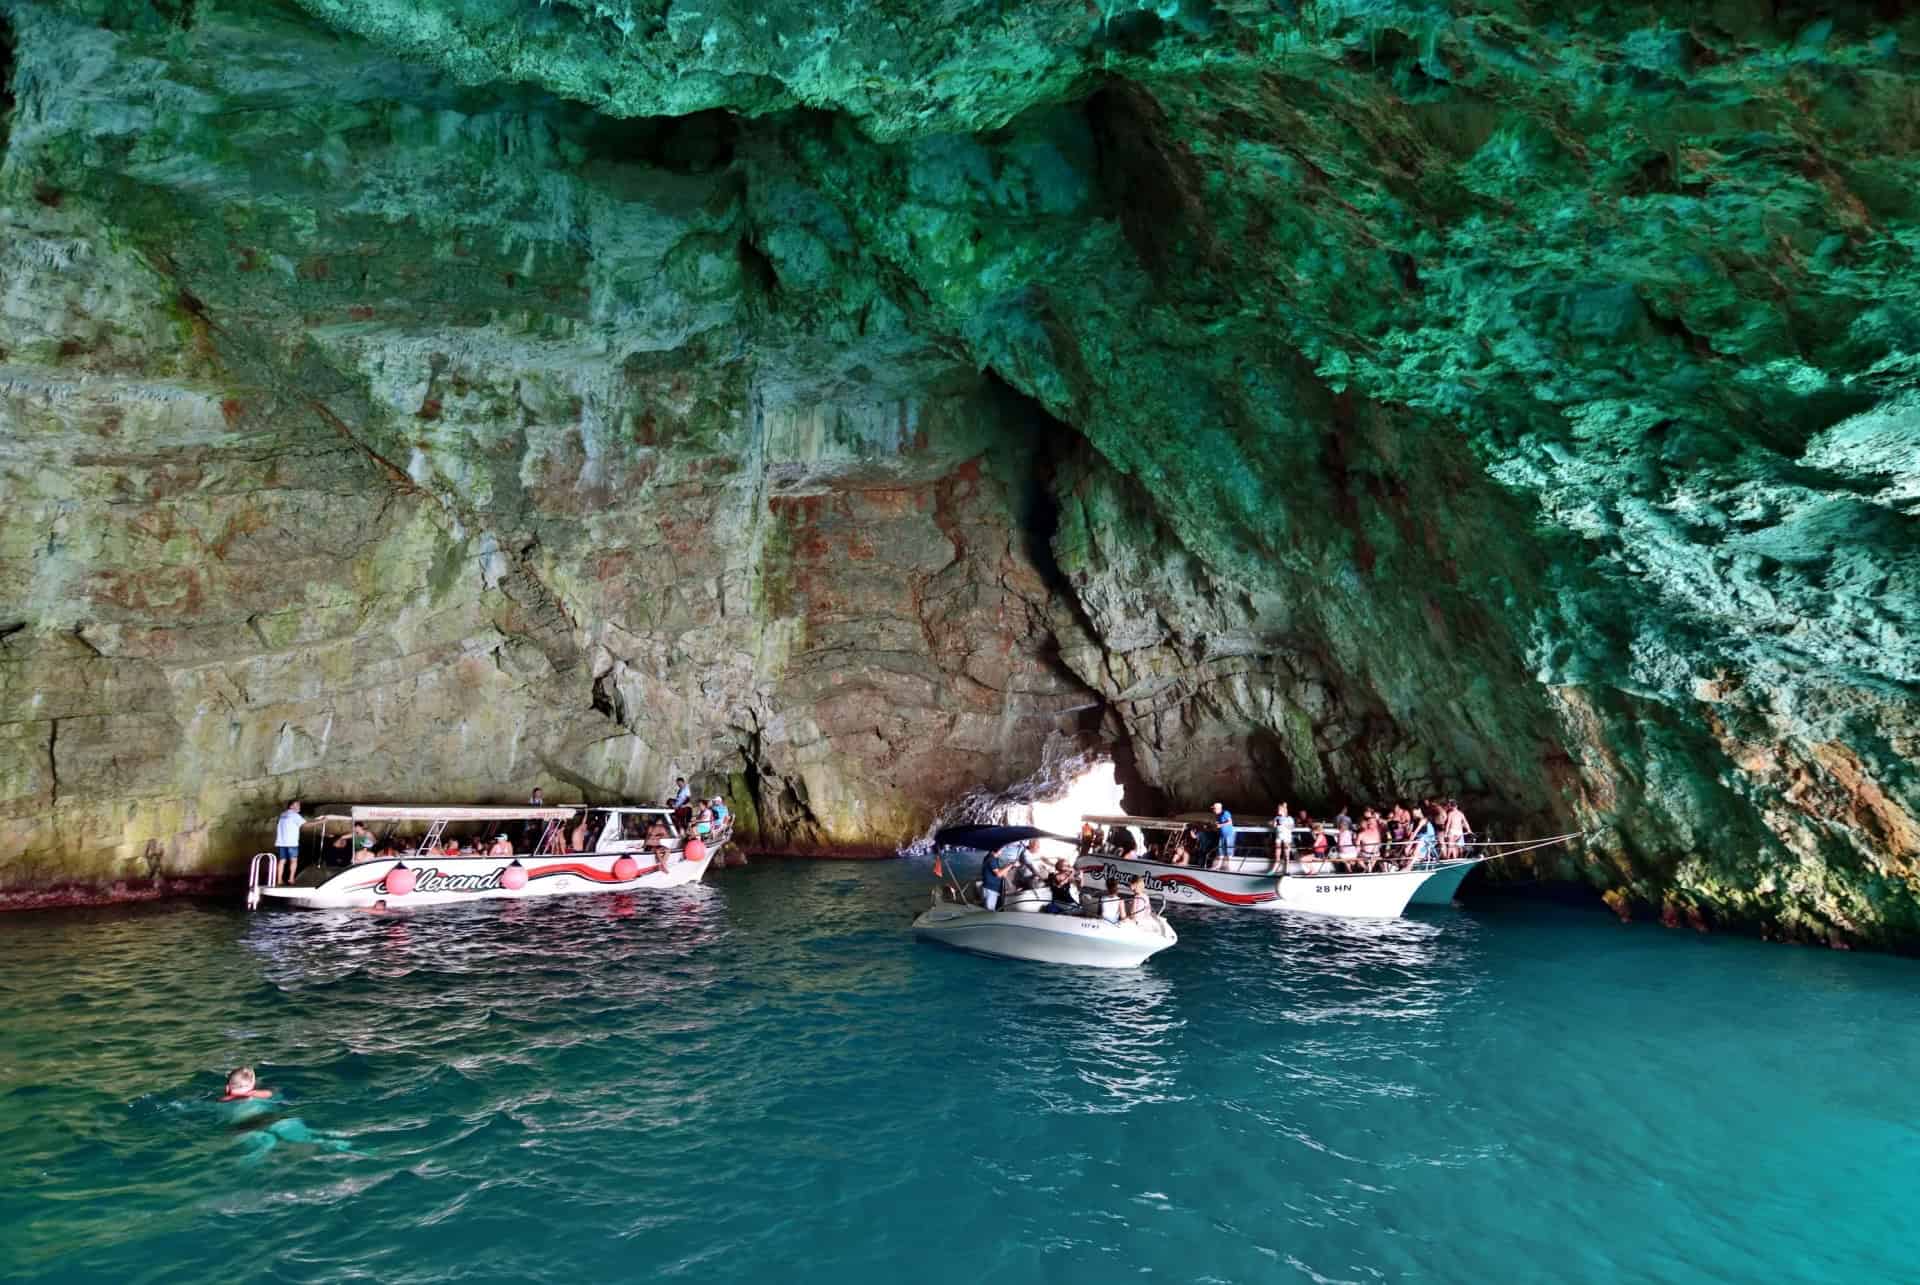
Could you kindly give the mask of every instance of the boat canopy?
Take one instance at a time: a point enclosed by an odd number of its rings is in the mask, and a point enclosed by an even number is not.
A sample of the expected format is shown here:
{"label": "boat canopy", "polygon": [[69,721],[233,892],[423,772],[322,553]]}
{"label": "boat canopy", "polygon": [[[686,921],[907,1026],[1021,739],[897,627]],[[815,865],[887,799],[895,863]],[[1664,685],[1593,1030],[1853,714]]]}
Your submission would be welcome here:
{"label": "boat canopy", "polygon": [[1092,815],[1083,817],[1083,822],[1103,826],[1138,827],[1143,829],[1179,831],[1185,829],[1188,823],[1182,821],[1148,817]]}
{"label": "boat canopy", "polygon": [[[1127,816],[1084,816],[1082,822],[1105,826],[1137,827],[1144,830],[1167,831],[1171,832],[1182,831],[1193,825],[1211,825],[1215,819],[1211,813],[1193,813],[1174,818],[1162,818]],[[1235,830],[1240,835],[1265,833],[1272,827],[1235,824]]]}
{"label": "boat canopy", "polygon": [[346,817],[356,821],[413,821],[446,822],[524,820],[531,819],[555,821],[571,820],[579,813],[580,807],[402,805],[326,805],[315,809],[308,822]]}

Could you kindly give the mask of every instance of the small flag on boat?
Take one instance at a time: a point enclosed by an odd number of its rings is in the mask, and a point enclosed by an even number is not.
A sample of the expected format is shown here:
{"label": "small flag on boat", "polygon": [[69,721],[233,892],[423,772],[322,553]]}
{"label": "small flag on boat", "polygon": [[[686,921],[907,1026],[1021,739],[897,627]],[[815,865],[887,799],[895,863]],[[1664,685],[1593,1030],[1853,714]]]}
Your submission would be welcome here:
{"label": "small flag on boat", "polygon": [[936,851],[933,863],[933,872],[936,877],[943,877],[943,871],[940,856]]}

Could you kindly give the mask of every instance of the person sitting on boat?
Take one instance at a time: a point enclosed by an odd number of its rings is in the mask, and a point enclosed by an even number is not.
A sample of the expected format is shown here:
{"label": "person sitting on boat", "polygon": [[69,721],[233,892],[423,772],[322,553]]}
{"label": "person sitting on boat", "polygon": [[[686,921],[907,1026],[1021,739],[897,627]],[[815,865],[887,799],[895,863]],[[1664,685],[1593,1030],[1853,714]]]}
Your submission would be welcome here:
{"label": "person sitting on boat", "polygon": [[512,840],[503,832],[495,838],[489,849],[488,855],[497,857],[506,856],[511,857],[514,852],[514,846]]}
{"label": "person sitting on boat", "polygon": [[1013,844],[1002,848],[986,854],[983,859],[980,879],[983,905],[989,910],[997,910],[1003,895],[1007,890],[1005,872],[1014,860],[1008,853]]}
{"label": "person sitting on boat", "polygon": [[1382,843],[1383,837],[1380,817],[1375,809],[1369,808],[1364,811],[1360,827],[1357,834],[1361,859],[1369,869],[1378,869],[1382,856]]}
{"label": "person sitting on boat", "polygon": [[1220,867],[1233,858],[1236,841],[1236,829],[1232,812],[1222,803],[1217,801],[1212,804],[1211,810],[1214,814],[1218,838],[1214,860],[1209,864],[1215,867]]}
{"label": "person sitting on boat", "polygon": [[714,816],[714,825],[716,833],[723,831],[726,827],[730,812],[723,798],[716,795],[711,801],[710,806]]}
{"label": "person sitting on boat", "polygon": [[1330,844],[1323,823],[1313,822],[1311,835],[1306,844],[1301,863],[1302,873],[1311,874],[1331,873],[1332,865],[1328,857]]}
{"label": "person sitting on boat", "polygon": [[1171,844],[1165,858],[1167,864],[1181,866],[1188,866],[1191,862],[1192,854],[1183,838],[1175,838]]}
{"label": "person sitting on boat", "polygon": [[1343,813],[1342,819],[1346,823],[1340,825],[1336,833],[1334,846],[1337,860],[1337,868],[1348,873],[1362,872],[1367,868],[1360,856],[1357,837],[1350,820]]}
{"label": "person sitting on boat", "polygon": [[1150,902],[1146,894],[1146,886],[1144,876],[1134,875],[1128,885],[1128,895],[1125,899],[1122,908],[1122,919],[1128,921],[1153,921],[1154,917]]}
{"label": "person sitting on boat", "polygon": [[1077,877],[1070,859],[1062,858],[1057,861],[1047,881],[1051,900],[1041,908],[1043,913],[1064,914],[1078,914],[1080,909]]}
{"label": "person sitting on boat", "polygon": [[645,850],[657,855],[665,853],[671,834],[663,818],[655,816],[646,829],[644,837]]}
{"label": "person sitting on boat", "polygon": [[276,881],[282,884],[292,883],[297,872],[301,827],[303,822],[301,801],[296,799],[288,802],[284,811],[278,816],[275,827]]}
{"label": "person sitting on boat", "polygon": [[330,846],[346,855],[350,863],[357,862],[362,851],[373,849],[375,842],[374,838],[363,821],[356,820],[352,824],[351,830],[333,840]]}
{"label": "person sitting on boat", "polygon": [[711,806],[703,803],[696,811],[692,829],[694,833],[703,840],[709,839],[712,835],[714,828],[714,816]]}
{"label": "person sitting on boat", "polygon": [[1110,877],[1106,880],[1103,894],[1099,901],[1098,912],[1101,919],[1111,922],[1119,922],[1122,917],[1122,900],[1117,879]]}

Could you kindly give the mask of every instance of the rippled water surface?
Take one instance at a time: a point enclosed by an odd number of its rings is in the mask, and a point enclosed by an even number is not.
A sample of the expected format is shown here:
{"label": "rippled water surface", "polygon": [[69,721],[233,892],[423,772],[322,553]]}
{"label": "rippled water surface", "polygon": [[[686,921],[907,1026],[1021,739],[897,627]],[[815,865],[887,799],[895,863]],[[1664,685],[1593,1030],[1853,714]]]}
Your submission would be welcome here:
{"label": "rippled water surface", "polygon": [[[1440,913],[1383,925],[1197,913],[1177,920],[1183,942],[1135,974],[1091,973],[981,960],[913,942],[905,927],[926,898],[924,866],[773,863],[713,875],[708,886],[673,893],[473,906],[382,917],[242,913],[194,905],[0,919],[0,1277],[8,1280],[383,1280],[1104,1281],[1138,1273],[1175,1281],[1911,1281],[1920,1159],[1912,1070],[1920,1064],[1915,963],[1620,927],[1601,915],[1535,907]],[[245,1061],[280,1093],[272,1110],[248,1121],[214,1102],[225,1069]]]}

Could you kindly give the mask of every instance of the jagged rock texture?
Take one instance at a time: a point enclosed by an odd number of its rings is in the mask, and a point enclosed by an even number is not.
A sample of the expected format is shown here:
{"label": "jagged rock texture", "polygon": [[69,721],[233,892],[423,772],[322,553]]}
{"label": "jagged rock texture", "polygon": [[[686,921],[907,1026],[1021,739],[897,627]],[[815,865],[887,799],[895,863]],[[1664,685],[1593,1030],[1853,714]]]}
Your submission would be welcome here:
{"label": "jagged rock texture", "polygon": [[1593,841],[1530,866],[1676,919],[1887,947],[1920,945],[1920,539],[1920,325],[1913,263],[1920,26],[1893,7],[1331,3],[666,3],[662,0],[305,0],[299,4],[54,2],[4,4],[12,101],[0,178],[0,469],[0,884],[226,867],[283,795],[511,797],[527,785],[645,798],[679,771],[722,785],[771,843],[891,844],[964,787],[1024,776],[1051,736],[1102,736],[1170,804],[1308,802],[1451,791],[1506,827],[1588,828]]}

